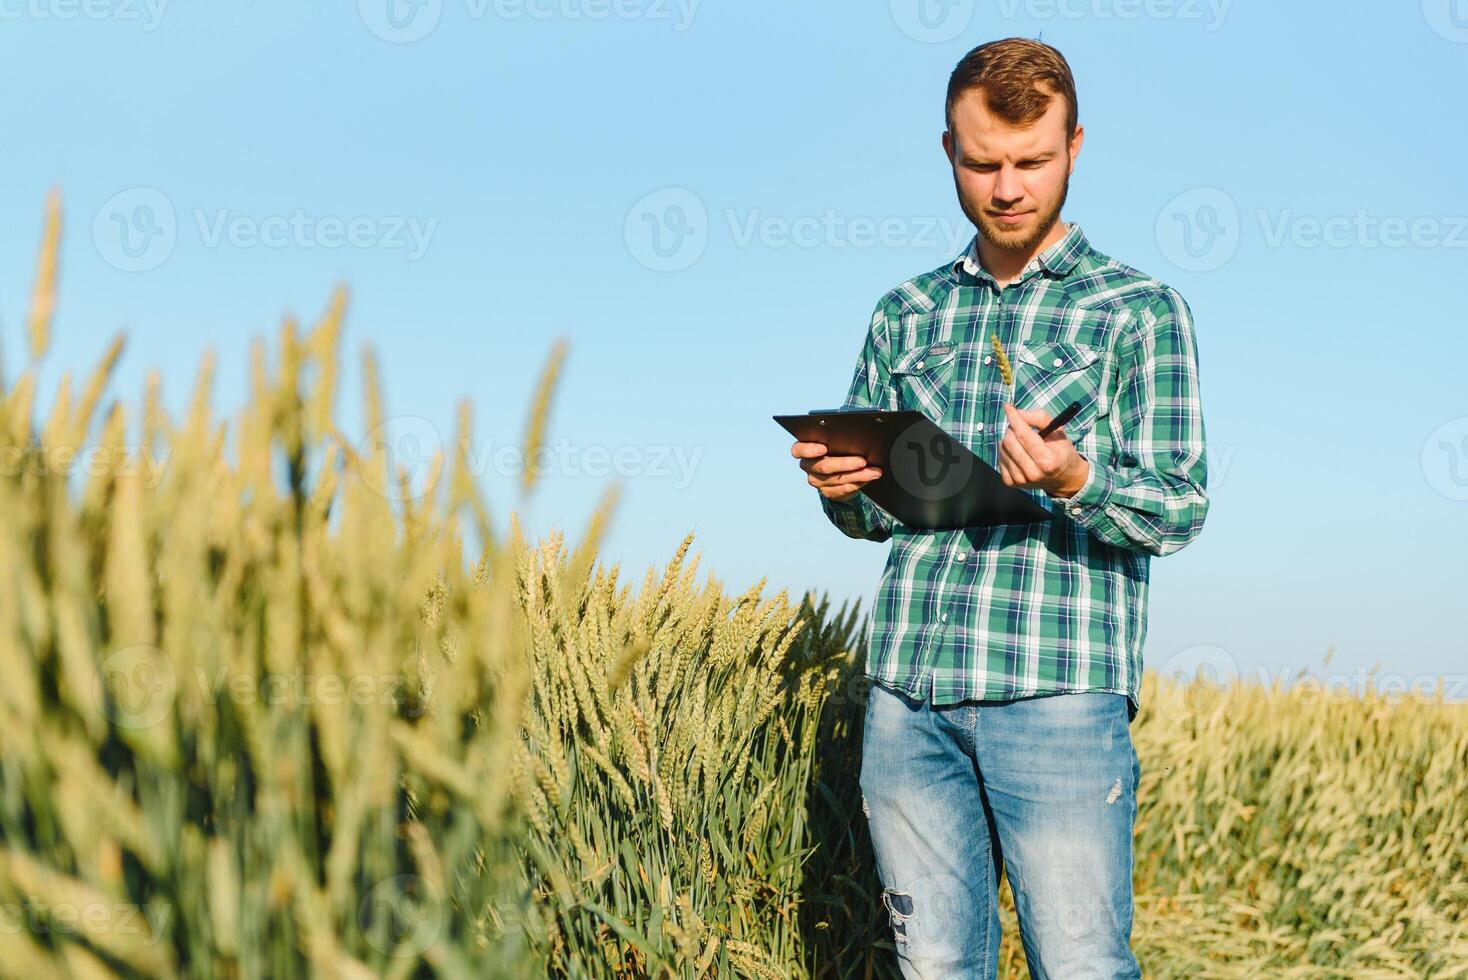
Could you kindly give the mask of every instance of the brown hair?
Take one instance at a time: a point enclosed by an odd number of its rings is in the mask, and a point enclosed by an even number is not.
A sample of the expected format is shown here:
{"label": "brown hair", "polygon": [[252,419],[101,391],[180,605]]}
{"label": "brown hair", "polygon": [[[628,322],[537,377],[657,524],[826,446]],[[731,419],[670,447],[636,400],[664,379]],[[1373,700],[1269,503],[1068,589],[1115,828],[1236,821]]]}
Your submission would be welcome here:
{"label": "brown hair", "polygon": [[1066,131],[1067,139],[1074,134],[1079,116],[1074,80],[1068,62],[1058,50],[1040,41],[1012,37],[986,43],[973,49],[961,59],[950,76],[945,105],[945,124],[952,130],[952,106],[963,93],[977,88],[982,90],[988,110],[1011,126],[1029,126],[1045,114],[1053,97],[1060,96],[1067,104]]}

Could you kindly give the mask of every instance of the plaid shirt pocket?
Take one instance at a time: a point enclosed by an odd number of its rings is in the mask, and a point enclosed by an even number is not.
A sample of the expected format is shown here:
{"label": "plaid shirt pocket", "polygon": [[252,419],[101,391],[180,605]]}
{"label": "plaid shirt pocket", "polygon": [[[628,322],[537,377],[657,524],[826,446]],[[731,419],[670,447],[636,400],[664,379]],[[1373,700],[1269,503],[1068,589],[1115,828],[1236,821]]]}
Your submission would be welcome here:
{"label": "plaid shirt pocket", "polygon": [[1077,444],[1089,432],[1104,408],[1104,380],[1106,364],[1099,351],[1089,346],[1066,342],[1053,341],[1025,344],[1017,353],[1015,371],[1015,402],[1020,408],[1042,410],[1054,418],[1073,402],[1080,402],[1081,407],[1077,415],[1062,427],[1071,442]]}
{"label": "plaid shirt pocket", "polygon": [[951,341],[940,341],[914,347],[897,356],[890,369],[891,383],[896,393],[899,409],[920,411],[936,423],[941,423],[947,411],[955,383],[960,345]]}

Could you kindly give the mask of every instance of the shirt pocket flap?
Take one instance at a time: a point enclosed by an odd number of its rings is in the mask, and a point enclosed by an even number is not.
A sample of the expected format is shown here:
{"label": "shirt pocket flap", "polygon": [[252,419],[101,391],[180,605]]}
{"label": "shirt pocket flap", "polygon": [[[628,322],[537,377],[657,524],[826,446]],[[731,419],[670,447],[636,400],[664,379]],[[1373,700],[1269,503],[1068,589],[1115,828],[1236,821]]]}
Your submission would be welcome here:
{"label": "shirt pocket flap", "polygon": [[1099,352],[1088,346],[1064,342],[1047,342],[1026,345],[1022,347],[1018,354],[1020,360],[1049,372],[1062,373],[1079,370],[1094,364],[1100,357]]}
{"label": "shirt pocket flap", "polygon": [[895,360],[890,369],[892,374],[919,374],[946,363],[956,356],[958,344],[949,341],[940,341],[912,348],[901,353]]}

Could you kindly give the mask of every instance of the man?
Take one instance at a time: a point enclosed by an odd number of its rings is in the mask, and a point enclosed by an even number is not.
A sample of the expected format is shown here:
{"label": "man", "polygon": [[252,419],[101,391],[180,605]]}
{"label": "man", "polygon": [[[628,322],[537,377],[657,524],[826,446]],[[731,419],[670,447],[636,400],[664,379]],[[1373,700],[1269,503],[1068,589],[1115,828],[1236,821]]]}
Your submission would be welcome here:
{"label": "man", "polygon": [[[1140,766],[1128,730],[1138,708],[1151,556],[1172,554],[1197,537],[1209,508],[1195,338],[1188,306],[1174,289],[1095,250],[1076,223],[1058,220],[1082,141],[1073,78],[1063,55],[1044,43],[1015,38],[984,44],[963,57],[949,79],[943,140],[961,207],[978,231],[964,256],[888,291],[876,306],[845,405],[923,411],[1054,514],[1047,522],[936,531],[908,529],[858,491],[881,472],[858,457],[827,456],[821,443],[796,442],[792,448],[831,521],[848,536],[892,543],[873,608],[866,674],[870,677],[860,787],[901,970],[909,978],[995,977],[1000,936],[997,895],[1001,869],[1009,874],[1030,973],[1036,978],[1139,977],[1132,950],[1132,840]],[[1084,406],[1075,418],[1042,440],[1037,431],[1073,400]]]}

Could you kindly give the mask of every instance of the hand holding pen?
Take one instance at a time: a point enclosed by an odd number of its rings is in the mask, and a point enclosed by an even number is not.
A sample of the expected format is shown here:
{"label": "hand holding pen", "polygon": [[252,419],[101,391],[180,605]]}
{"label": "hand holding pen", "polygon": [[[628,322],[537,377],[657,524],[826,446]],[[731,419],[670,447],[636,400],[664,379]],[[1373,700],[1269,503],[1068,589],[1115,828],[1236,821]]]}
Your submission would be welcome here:
{"label": "hand holding pen", "polygon": [[[1074,402],[1052,419],[1044,411],[1020,409],[1005,401],[1003,408],[1009,420],[1009,427],[1000,443],[998,468],[1005,484],[1016,487],[1042,489],[1052,497],[1069,498],[1084,485],[1089,475],[1090,463],[1077,452],[1073,444],[1058,430],[1080,411],[1081,403]],[[1042,426],[1038,432],[1031,426]]]}

